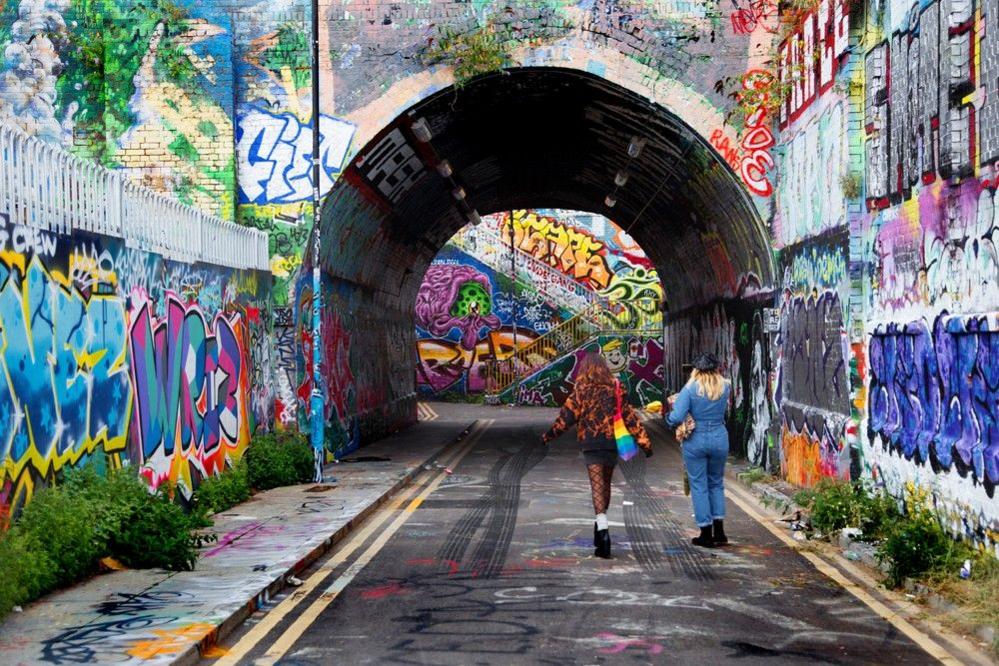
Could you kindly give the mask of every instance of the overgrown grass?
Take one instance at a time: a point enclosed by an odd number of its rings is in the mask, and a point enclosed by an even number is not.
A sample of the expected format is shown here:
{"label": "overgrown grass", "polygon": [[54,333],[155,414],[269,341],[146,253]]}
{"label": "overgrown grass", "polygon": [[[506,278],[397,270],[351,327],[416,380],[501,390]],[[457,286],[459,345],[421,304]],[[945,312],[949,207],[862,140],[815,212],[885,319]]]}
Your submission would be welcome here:
{"label": "overgrown grass", "polygon": [[[794,497],[797,503],[811,512],[810,521],[815,530],[828,534],[845,527],[860,527],[865,540],[877,542],[877,558],[886,567],[885,586],[896,589],[911,579],[925,585],[956,605],[958,609],[947,613],[952,622],[962,625],[991,625],[999,634],[999,562],[992,553],[977,549],[965,542],[955,540],[944,530],[931,506],[926,492],[910,486],[906,494],[903,513],[894,497],[858,484],[825,480],[812,488],[801,491]],[[962,579],[959,572],[966,559],[971,561],[971,573],[967,579]],[[999,644],[993,644],[993,652],[999,657]]]}
{"label": "overgrown grass", "polygon": [[61,483],[40,489],[10,528],[0,535],[0,560],[3,564],[3,573],[0,577],[0,618],[13,608],[59,587],[71,584],[95,572],[102,557],[110,556],[134,567],[161,567],[174,570],[193,569],[199,547],[214,539],[214,535],[202,535],[196,530],[207,525],[199,512],[189,513],[172,501],[166,492],[151,494],[132,467],[100,474],[93,463],[66,473]]}
{"label": "overgrown grass", "polygon": [[100,473],[107,465],[89,464],[67,471],[55,484],[39,489],[10,528],[0,533],[0,619],[15,607],[96,573],[101,559],[109,556],[132,568],[194,569],[199,549],[216,538],[199,530],[212,524],[205,518],[208,513],[223,511],[250,498],[252,487],[260,490],[310,481],[314,474],[313,452],[303,435],[296,433],[271,433],[254,436],[243,460],[221,474],[204,480],[195,491],[191,506],[186,509],[173,500],[172,489],[165,488],[153,494],[132,467]]}
{"label": "overgrown grass", "polygon": [[[907,515],[896,523],[878,550],[878,559],[889,566],[885,584],[891,587],[900,587],[908,578],[917,581],[955,605],[956,609],[940,611],[944,620],[967,629],[983,625],[991,626],[994,632],[999,636],[999,562],[993,553],[974,547],[966,542],[953,540],[942,527],[930,507],[925,494],[910,488],[906,497]],[[961,578],[960,571],[965,560],[970,562],[970,576]],[[999,638],[990,646],[994,657],[999,657]]]}
{"label": "overgrown grass", "polygon": [[991,647],[994,657],[999,657],[999,561],[991,553],[971,548],[965,544],[960,544],[962,552],[955,552],[957,560],[971,559],[971,576],[967,579],[962,579],[955,574],[954,561],[949,562],[949,568],[939,567],[928,573],[924,582],[927,586],[957,606],[959,610],[947,612],[948,618],[961,624],[984,625],[991,626],[997,635]]}

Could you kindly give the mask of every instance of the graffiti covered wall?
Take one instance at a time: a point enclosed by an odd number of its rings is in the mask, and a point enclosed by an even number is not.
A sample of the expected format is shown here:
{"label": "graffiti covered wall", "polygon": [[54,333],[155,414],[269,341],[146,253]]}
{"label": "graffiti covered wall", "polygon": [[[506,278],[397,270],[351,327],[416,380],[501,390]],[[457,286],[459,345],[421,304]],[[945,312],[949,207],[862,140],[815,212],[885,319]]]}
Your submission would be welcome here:
{"label": "graffiti covered wall", "polygon": [[[676,260],[658,267],[671,305],[663,354],[665,384],[679,386],[682,365],[696,350],[716,350],[736,384],[732,449],[804,486],[830,477],[874,480],[900,495],[910,482],[927,487],[955,533],[997,543],[994,323],[999,306],[996,192],[999,151],[999,8],[995,2],[868,3],[868,12],[842,0],[818,0],[781,17],[773,2],[648,3],[629,0],[506,3],[434,1],[331,5],[321,28],[320,183],[325,194],[366,146],[402,113],[455,83],[455,65],[435,49],[449,30],[461,40],[496,34],[517,66],[585,71],[661,106],[717,152],[722,162],[688,159],[681,202],[692,217],[649,236]],[[138,181],[208,211],[269,232],[274,285],[270,305],[252,299],[250,280],[149,259],[101,239],[114,259],[115,284],[85,298],[73,290],[65,239],[19,235],[23,266],[2,258],[8,297],[53,291],[66,301],[65,316],[125,321],[124,371],[105,353],[78,351],[72,362],[90,377],[85,392],[67,375],[66,409],[52,401],[39,415],[20,408],[46,391],[9,374],[10,432],[1,500],[9,504],[28,468],[39,479],[91,449],[109,448],[147,466],[150,480],[208,473],[215,462],[181,463],[169,437],[183,398],[141,397],[139,380],[169,363],[172,335],[204,348],[190,382],[236,385],[221,376],[257,371],[264,363],[235,363],[234,339],[274,367],[273,395],[250,375],[247,418],[233,416],[237,397],[199,405],[176,426],[186,451],[223,450],[253,414],[271,411],[284,428],[304,423],[309,414],[312,290],[303,274],[311,216],[309,12],[305,1],[10,0],[0,3],[0,118],[38,137],[129,173]],[[488,219],[491,231],[456,241],[432,273],[415,332],[412,305],[423,270],[446,239],[392,233],[359,215],[325,279],[322,344],[331,452],[407,422],[416,348],[417,382],[425,391],[477,391],[481,359],[510,353],[515,322],[519,337],[539,336],[598,292],[607,298],[650,290],[652,266],[632,259],[627,243],[582,232],[546,210]],[[367,164],[358,177],[372,177],[369,206],[389,206],[430,167],[402,140],[389,146],[395,163]],[[86,413],[99,397],[128,417],[126,430],[95,420],[69,423],[68,413]],[[724,165],[747,199],[718,201],[719,173]],[[509,227],[522,261],[509,281],[502,266]],[[770,244],[754,242],[747,209],[768,225]],[[58,320],[51,339],[24,332],[20,345],[60,344]],[[764,307],[776,309],[777,331],[764,330]],[[133,357],[152,341],[167,351]],[[374,247],[390,247],[393,262],[381,262]],[[389,272],[399,287],[375,288]],[[26,418],[46,442],[25,435]],[[42,369],[38,357],[26,355],[25,368]]]}
{"label": "graffiti covered wall", "polygon": [[663,399],[663,349],[661,340],[638,336],[618,335],[607,335],[598,337],[526,378],[513,389],[518,404],[541,406],[561,406],[572,392],[582,359],[589,354],[599,354],[604,358],[612,372],[621,383],[631,404],[641,406]]}
{"label": "graffiti covered wall", "polygon": [[865,42],[864,71],[868,93],[863,97],[865,204],[862,232],[864,343],[855,353],[865,391],[861,397],[864,473],[900,495],[911,482],[929,490],[939,513],[953,532],[999,548],[999,507],[995,494],[999,434],[995,423],[999,411],[994,368],[996,356],[995,314],[999,309],[999,255],[993,242],[999,225],[994,216],[999,123],[995,73],[999,64],[999,5],[991,0],[973,3],[925,2],[911,12],[891,8],[872,23],[879,37]]}
{"label": "graffiti covered wall", "polygon": [[4,222],[0,230],[0,316],[3,344],[0,354],[0,414],[3,436],[0,440],[0,519],[19,509],[41,482],[100,453],[114,466],[133,465],[153,489],[169,482],[185,497],[204,479],[239,460],[255,428],[272,420],[270,335],[267,325],[269,278],[254,271],[238,271],[200,264],[182,264],[125,246],[121,241],[85,234],[59,235]]}
{"label": "graffiti covered wall", "polygon": [[[999,5],[985,1],[977,3],[922,2],[915,6],[886,5],[851,21],[848,53],[836,55],[828,74],[820,59],[795,80],[781,110],[773,236],[783,272],[779,332],[772,347],[775,373],[774,404],[780,469],[790,481],[809,486],[824,477],[868,480],[901,498],[912,484],[928,491],[942,519],[954,534],[996,547],[999,512],[994,498],[999,404],[994,391],[995,313],[999,306],[999,257],[993,244],[995,163],[999,155],[999,119],[995,91]],[[780,45],[782,63],[808,54],[805,40]],[[822,52],[839,37],[813,30],[812,39]]]}

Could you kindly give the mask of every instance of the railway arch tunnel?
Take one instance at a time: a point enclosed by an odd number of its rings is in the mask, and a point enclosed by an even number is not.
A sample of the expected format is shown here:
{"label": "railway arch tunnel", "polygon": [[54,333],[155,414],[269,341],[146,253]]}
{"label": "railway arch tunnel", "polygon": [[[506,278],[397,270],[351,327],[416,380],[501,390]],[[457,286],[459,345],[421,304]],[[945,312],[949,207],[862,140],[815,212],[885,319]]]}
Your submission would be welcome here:
{"label": "railway arch tunnel", "polygon": [[[720,304],[740,304],[750,319],[774,291],[774,268],[767,231],[746,186],[701,134],[674,113],[640,95],[592,73],[566,68],[522,67],[478,78],[459,89],[445,88],[428,95],[388,121],[360,148],[326,199],[322,211],[320,262],[323,279],[322,311],[327,443],[336,449],[398,428],[415,420],[414,303],[426,269],[449,237],[478,216],[511,209],[552,208],[583,210],[611,217],[639,243],[659,271],[669,309],[666,338],[671,343],[666,384],[678,387],[681,362],[701,346],[713,347],[742,381],[747,380],[731,350],[733,331],[717,315]],[[310,358],[311,279],[308,258],[297,291],[300,337],[306,342],[304,356]],[[444,314],[453,304],[439,303]]]}
{"label": "railway arch tunnel", "polygon": [[[796,485],[810,486],[825,478],[871,481],[901,498],[910,484],[927,487],[948,530],[995,549],[999,543],[996,342],[999,337],[995,197],[999,159],[994,0],[955,4],[926,0],[918,8],[829,0],[798,4],[669,0],[319,0],[321,178],[311,183],[311,16],[305,0],[214,0],[161,3],[36,2],[0,2],[0,45],[25,56],[5,63],[0,116],[39,140],[104,164],[198,209],[269,233],[270,283],[238,278],[229,289],[216,278],[170,274],[160,281],[128,254],[115,266],[120,289],[134,281],[146,294],[162,288],[216,316],[236,294],[252,296],[244,368],[253,370],[240,409],[235,461],[256,426],[305,427],[309,398],[309,308],[308,245],[313,184],[330,197],[322,229],[325,303],[323,332],[330,446],[368,441],[413,420],[413,296],[436,249],[471,216],[520,205],[582,208],[621,223],[654,259],[670,305],[666,331],[667,384],[677,384],[682,361],[694,348],[718,351],[737,385],[732,448]],[[131,460],[192,470],[188,492],[219,459],[214,453],[189,455],[191,445],[130,453]],[[42,442],[10,450],[35,461],[26,468],[40,480],[64,465],[58,447]],[[137,429],[139,407],[118,411],[117,429]],[[11,486],[29,478],[0,474],[0,515]],[[41,394],[13,387],[24,404],[39,404]],[[121,439],[86,443],[118,454]],[[632,138],[647,141],[638,158],[627,156]],[[416,120],[426,122],[428,142],[412,132]],[[21,322],[21,309],[11,308],[4,321]],[[441,159],[453,169],[450,178],[439,175]]]}

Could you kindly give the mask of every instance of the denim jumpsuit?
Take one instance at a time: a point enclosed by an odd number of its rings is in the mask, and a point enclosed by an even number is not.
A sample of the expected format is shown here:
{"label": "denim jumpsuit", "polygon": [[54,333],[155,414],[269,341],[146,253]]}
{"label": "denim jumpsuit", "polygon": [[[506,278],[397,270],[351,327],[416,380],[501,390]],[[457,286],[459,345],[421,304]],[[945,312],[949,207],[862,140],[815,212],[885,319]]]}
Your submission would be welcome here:
{"label": "denim jumpsuit", "polygon": [[696,522],[699,527],[711,526],[713,519],[723,519],[725,515],[725,505],[723,481],[725,464],[729,451],[729,441],[725,420],[725,415],[731,388],[730,383],[726,382],[721,396],[716,400],[711,400],[703,395],[698,395],[698,385],[691,381],[679,392],[673,408],[666,420],[671,427],[679,426],[690,413],[695,421],[695,429],[682,446],[683,457],[687,472]]}

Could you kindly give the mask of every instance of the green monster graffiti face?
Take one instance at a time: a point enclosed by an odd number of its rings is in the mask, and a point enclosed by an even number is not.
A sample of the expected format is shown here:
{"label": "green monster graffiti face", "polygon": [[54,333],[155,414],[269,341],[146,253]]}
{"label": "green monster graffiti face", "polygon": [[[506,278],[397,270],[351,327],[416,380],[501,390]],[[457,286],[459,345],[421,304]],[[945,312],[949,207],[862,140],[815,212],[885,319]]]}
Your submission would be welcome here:
{"label": "green monster graffiti face", "polygon": [[450,315],[459,318],[474,314],[487,317],[491,312],[491,304],[489,294],[483,285],[475,281],[468,281],[461,285],[456,298],[450,309]]}

